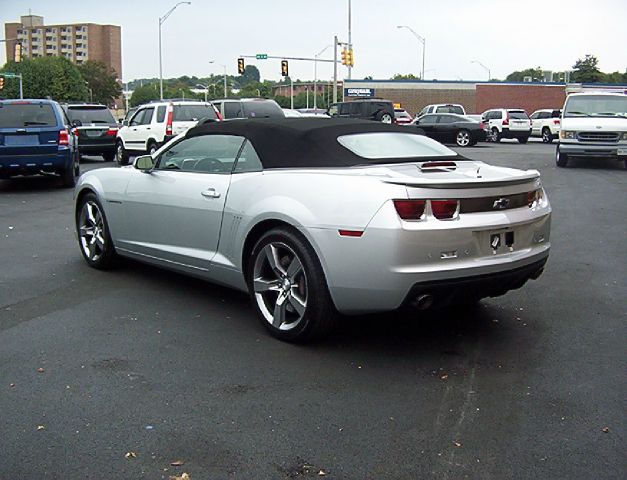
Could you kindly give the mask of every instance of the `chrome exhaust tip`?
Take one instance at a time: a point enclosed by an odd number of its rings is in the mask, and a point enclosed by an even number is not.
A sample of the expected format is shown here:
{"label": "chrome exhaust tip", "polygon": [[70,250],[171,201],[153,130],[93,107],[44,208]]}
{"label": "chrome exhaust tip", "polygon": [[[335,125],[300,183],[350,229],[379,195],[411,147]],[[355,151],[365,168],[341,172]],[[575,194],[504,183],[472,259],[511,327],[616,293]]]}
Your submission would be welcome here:
{"label": "chrome exhaust tip", "polygon": [[416,297],[413,302],[414,307],[420,310],[424,310],[428,309],[433,305],[434,299],[433,295],[429,294],[421,294]]}

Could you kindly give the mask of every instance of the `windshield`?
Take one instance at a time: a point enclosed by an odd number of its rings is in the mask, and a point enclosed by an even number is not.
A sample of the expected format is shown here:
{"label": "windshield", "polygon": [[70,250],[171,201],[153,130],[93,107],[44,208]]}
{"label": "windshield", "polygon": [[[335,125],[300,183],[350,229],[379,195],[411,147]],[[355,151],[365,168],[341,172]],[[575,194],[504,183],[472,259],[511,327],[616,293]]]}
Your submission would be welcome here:
{"label": "windshield", "polygon": [[427,137],[420,135],[406,133],[380,132],[368,133],[353,134],[341,136],[337,139],[340,144],[355,154],[364,158],[369,159],[405,158],[449,156],[457,156],[455,152],[439,143]]}
{"label": "windshield", "polygon": [[216,113],[212,105],[174,105],[173,116],[173,121],[197,121],[204,118],[217,119]]}
{"label": "windshield", "polygon": [[595,116],[608,116],[606,117],[616,116],[627,117],[627,95],[623,96],[597,95],[583,95],[581,96],[572,96],[568,98],[565,108],[564,117]]}
{"label": "windshield", "polygon": [[242,106],[244,117],[253,118],[285,118],[285,115],[280,107],[274,101],[250,101],[248,102],[242,102]]}
{"label": "windshield", "polygon": [[18,103],[5,103],[0,105],[0,128],[21,128],[31,126],[36,127],[57,126],[57,120],[52,107],[50,104]]}
{"label": "windshield", "polygon": [[67,108],[68,116],[73,123],[76,120],[80,121],[83,125],[95,123],[106,124],[115,124],[116,122],[107,107],[94,107],[93,106],[87,107],[79,106],[81,107],[73,107],[71,106]]}

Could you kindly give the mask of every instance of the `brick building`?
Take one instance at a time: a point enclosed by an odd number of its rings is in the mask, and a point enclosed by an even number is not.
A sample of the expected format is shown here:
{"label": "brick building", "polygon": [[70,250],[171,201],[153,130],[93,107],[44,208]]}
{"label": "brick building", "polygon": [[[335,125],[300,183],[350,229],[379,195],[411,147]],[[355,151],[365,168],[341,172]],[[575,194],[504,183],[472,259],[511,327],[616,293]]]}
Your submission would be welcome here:
{"label": "brick building", "polygon": [[[566,83],[532,82],[519,83],[459,81],[381,80],[345,80],[344,88],[345,100],[349,101],[364,96],[371,96],[387,99],[399,104],[414,116],[426,105],[437,103],[454,103],[463,105],[468,114],[479,114],[488,109],[500,107],[509,108],[524,108],[529,114],[540,108],[562,108],[566,95]],[[361,96],[350,96],[355,94]]]}
{"label": "brick building", "polygon": [[20,22],[13,22],[5,23],[6,53],[7,60],[13,59],[16,41],[22,43],[22,57],[27,58],[33,58],[47,56],[62,56],[79,65],[89,60],[99,61],[115,71],[117,78],[122,78],[121,43],[121,27],[113,25],[102,25],[90,23],[45,25],[43,16],[32,15],[20,16]]}

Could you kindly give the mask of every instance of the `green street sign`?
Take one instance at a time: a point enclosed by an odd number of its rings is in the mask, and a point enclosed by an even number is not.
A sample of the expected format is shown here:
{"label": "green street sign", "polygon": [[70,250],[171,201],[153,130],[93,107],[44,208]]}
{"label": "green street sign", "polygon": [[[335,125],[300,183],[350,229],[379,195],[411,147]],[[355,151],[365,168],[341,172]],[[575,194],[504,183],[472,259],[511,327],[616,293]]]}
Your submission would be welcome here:
{"label": "green street sign", "polygon": [[9,72],[0,72],[0,76],[1,75],[8,78],[18,78],[22,75]]}
{"label": "green street sign", "polygon": [[264,60],[268,58],[268,55],[266,54],[256,54],[256,59],[259,60]]}

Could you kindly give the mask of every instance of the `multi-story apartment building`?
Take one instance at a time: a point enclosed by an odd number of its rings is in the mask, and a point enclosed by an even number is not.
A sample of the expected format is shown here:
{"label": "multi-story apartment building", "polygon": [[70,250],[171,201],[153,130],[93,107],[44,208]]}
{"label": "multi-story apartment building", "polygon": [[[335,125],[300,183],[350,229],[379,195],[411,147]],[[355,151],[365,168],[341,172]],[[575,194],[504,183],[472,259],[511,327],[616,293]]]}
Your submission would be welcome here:
{"label": "multi-story apartment building", "polygon": [[6,59],[13,59],[15,43],[19,41],[22,45],[22,57],[27,58],[33,58],[47,56],[62,56],[79,65],[89,60],[100,61],[115,71],[118,78],[122,78],[121,53],[121,27],[113,25],[103,25],[88,23],[46,25],[42,16],[32,15],[20,16],[20,22],[5,23],[6,53]]}

